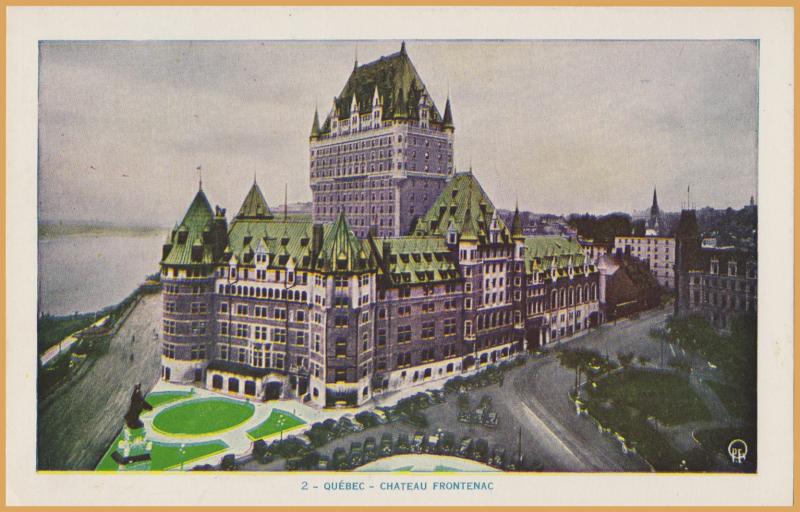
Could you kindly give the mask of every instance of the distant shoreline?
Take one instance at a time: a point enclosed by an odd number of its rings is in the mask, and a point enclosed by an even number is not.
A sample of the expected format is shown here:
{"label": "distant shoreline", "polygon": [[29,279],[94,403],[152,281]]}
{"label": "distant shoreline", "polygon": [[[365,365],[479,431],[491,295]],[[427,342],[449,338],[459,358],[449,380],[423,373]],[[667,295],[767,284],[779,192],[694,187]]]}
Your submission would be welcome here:
{"label": "distant shoreline", "polygon": [[133,236],[146,236],[165,235],[170,229],[165,227],[145,226],[125,226],[98,224],[90,224],[43,222],[38,225],[38,239],[44,239],[76,235],[112,236],[116,235]]}

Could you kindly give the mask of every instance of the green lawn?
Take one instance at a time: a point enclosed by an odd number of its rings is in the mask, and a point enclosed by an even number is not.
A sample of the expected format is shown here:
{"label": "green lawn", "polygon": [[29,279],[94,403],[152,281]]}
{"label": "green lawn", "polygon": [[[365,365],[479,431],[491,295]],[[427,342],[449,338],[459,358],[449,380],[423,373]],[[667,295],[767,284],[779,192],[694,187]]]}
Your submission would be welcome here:
{"label": "green lawn", "polygon": [[618,434],[658,471],[677,471],[685,457],[671,446],[666,437],[647,417],[655,417],[664,425],[673,425],[710,418],[710,413],[684,377],[680,375],[634,369],[627,369],[597,381],[597,387],[589,390],[586,404],[589,414],[605,427]]}
{"label": "green lawn", "polygon": [[254,428],[247,432],[248,437],[253,440],[261,439],[280,432],[282,428],[284,432],[306,423],[299,418],[285,411],[274,409],[266,420]]}
{"label": "green lawn", "polygon": [[204,398],[185,401],[169,407],[156,415],[153,422],[154,428],[163,433],[181,435],[202,435],[230,429],[247,421],[254,414],[254,404],[236,401],[224,398]]}
{"label": "green lawn", "polygon": [[722,383],[715,381],[709,380],[705,382],[717,396],[731,415],[748,420],[755,421],[755,404],[756,400],[755,395],[755,389],[749,390],[742,390],[741,388]]}
{"label": "green lawn", "polygon": [[693,421],[699,421],[711,419],[709,411],[683,375],[635,369],[630,369],[609,375],[606,379],[597,380],[597,387],[588,391],[591,401],[615,408],[631,408],[646,416],[653,416],[665,425],[677,425]]}
{"label": "green lawn", "polygon": [[[193,461],[221,452],[228,448],[227,444],[220,440],[215,440],[201,443],[186,444],[184,448],[184,454],[180,454],[180,444],[169,444],[154,442],[151,454],[152,459],[150,471],[159,471],[179,467],[183,459],[185,469],[191,468]],[[116,462],[111,458],[111,454],[116,448],[123,436],[122,431],[112,444],[97,467],[96,471],[117,471],[118,467]]]}
{"label": "green lawn", "polygon": [[187,398],[192,396],[192,393],[187,391],[165,391],[163,392],[154,392],[147,395],[146,400],[153,408]]}

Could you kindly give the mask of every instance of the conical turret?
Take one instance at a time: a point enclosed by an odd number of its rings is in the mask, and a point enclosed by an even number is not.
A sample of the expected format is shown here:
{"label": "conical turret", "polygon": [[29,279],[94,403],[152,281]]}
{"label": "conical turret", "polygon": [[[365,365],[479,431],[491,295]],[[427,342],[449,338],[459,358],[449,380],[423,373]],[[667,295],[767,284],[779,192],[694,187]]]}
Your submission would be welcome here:
{"label": "conical turret", "polygon": [[320,129],[318,112],[316,108],[315,109],[314,116],[310,136],[310,140],[313,141],[318,140],[320,135]]}
{"label": "conical turret", "polygon": [[450,100],[449,95],[446,101],[445,109],[443,117],[443,128],[451,132],[454,131],[454,127]]}

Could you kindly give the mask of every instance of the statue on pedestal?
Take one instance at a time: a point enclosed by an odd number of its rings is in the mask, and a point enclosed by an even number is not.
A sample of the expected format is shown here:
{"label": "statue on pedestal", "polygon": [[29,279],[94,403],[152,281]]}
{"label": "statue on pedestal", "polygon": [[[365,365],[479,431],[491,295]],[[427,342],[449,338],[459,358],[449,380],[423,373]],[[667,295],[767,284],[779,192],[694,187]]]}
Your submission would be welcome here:
{"label": "statue on pedestal", "polygon": [[141,392],[141,385],[137,384],[133,391],[129,408],[125,415],[125,426],[123,430],[123,439],[120,440],[116,449],[111,455],[118,465],[120,470],[149,470],[151,458],[152,443],[146,439],[146,432],[143,424],[139,417],[143,410],[152,410],[152,406],[145,400]]}

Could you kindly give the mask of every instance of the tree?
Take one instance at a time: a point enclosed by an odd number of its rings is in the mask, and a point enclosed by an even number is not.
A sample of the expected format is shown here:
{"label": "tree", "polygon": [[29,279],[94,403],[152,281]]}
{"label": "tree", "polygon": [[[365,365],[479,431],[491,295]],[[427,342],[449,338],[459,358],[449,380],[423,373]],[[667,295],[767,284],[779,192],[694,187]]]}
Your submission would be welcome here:
{"label": "tree", "polygon": [[633,352],[623,353],[621,352],[617,354],[617,358],[621,367],[625,369],[629,368],[632,364],[635,356]]}
{"label": "tree", "polygon": [[586,373],[587,377],[595,377],[610,371],[614,366],[609,360],[601,355],[598,351],[584,348],[567,348],[559,351],[557,357],[561,365],[566,368],[575,370],[575,394],[577,395],[580,384],[580,379],[581,373]]}

